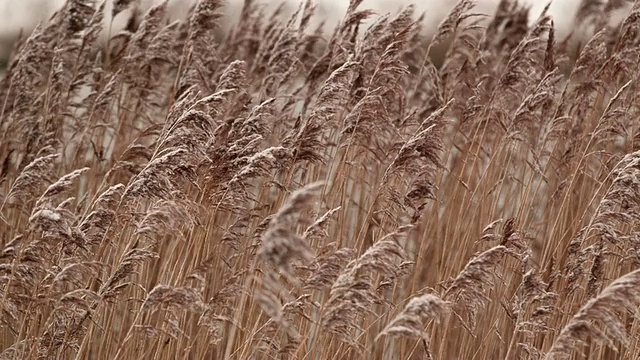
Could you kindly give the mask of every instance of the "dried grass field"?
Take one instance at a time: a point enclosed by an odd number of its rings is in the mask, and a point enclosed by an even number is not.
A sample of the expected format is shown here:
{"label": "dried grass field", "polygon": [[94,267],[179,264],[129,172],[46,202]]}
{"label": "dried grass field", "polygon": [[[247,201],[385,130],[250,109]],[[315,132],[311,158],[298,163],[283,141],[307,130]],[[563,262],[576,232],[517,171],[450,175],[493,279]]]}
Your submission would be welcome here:
{"label": "dried grass field", "polygon": [[[631,7],[623,1],[584,1],[573,22],[592,34],[583,41],[557,36],[550,15],[534,15],[516,0],[502,0],[494,15],[475,14],[472,0],[461,0],[432,35],[425,35],[423,18],[412,6],[387,16],[373,13],[359,0],[352,0],[337,28],[315,27],[314,3],[306,0],[291,16],[248,0],[228,32],[217,30],[225,9],[221,0],[200,0],[183,19],[169,22],[166,1],[145,12],[133,11],[127,26],[101,42],[105,4],[90,0],[69,0],[59,12],[17,43],[0,82],[0,359],[587,359],[640,359],[640,2]],[[110,16],[125,11],[135,1],[115,0]],[[627,6],[624,20],[613,26],[606,18]],[[437,62],[429,56],[436,48],[444,52]]]}

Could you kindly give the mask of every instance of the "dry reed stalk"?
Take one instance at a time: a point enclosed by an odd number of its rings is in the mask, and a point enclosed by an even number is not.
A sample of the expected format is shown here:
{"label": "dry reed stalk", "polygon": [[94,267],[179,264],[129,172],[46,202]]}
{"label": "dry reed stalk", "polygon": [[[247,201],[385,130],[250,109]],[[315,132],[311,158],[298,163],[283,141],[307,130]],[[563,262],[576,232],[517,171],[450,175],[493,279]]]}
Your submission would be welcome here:
{"label": "dry reed stalk", "polygon": [[[582,350],[589,359],[640,358],[636,341],[640,324],[635,316],[640,212],[638,149],[639,6],[623,1],[584,1],[575,22],[584,32],[559,39],[549,14],[533,14],[521,0],[501,0],[494,15],[479,15],[472,0],[460,0],[432,35],[414,6],[378,16],[361,0],[352,0],[336,29],[323,26],[320,4],[309,1],[269,8],[265,2],[245,0],[239,19],[223,18],[223,1],[199,0],[183,18],[171,19],[169,2],[163,1],[143,12],[136,1],[114,1],[111,16],[126,17],[126,27],[116,35],[103,28],[105,1],[69,0],[57,13],[17,43],[0,82],[0,359],[76,358],[292,358],[337,359],[346,358],[533,359],[569,357]],[[626,12],[626,18],[616,25],[606,16]]]}

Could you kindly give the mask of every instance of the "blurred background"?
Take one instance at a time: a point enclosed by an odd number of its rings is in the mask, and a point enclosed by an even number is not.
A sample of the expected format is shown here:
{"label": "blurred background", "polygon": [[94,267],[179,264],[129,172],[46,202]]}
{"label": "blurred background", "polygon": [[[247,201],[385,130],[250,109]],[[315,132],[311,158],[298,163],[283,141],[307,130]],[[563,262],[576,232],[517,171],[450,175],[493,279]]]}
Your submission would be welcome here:
{"label": "blurred background", "polygon": [[[13,43],[22,30],[27,34],[35,27],[38,22],[45,20],[64,4],[66,0],[0,0],[0,59],[5,59],[9,56]],[[425,12],[427,31],[433,30],[452,7],[456,4],[458,0],[365,0],[362,6],[374,9],[382,13],[393,12],[413,2],[419,11]],[[557,0],[551,3],[550,13],[553,17],[560,37],[573,29],[573,19],[581,0]],[[315,0],[320,17],[326,18],[328,27],[335,26],[348,6],[349,0]],[[196,0],[169,0],[174,19],[183,16],[187,10]],[[227,5],[225,23],[228,24],[236,19],[244,0],[226,0]],[[478,12],[491,15],[500,0],[476,0]],[[520,2],[530,4],[533,20],[550,0],[525,0]],[[124,13],[117,16],[111,31],[116,32],[123,26],[129,14]],[[144,10],[160,0],[137,0]],[[299,4],[299,0],[284,0],[294,9]],[[276,5],[281,1],[271,0],[263,0],[262,3]],[[105,23],[111,20],[105,18]],[[625,14],[619,14],[619,18]]]}

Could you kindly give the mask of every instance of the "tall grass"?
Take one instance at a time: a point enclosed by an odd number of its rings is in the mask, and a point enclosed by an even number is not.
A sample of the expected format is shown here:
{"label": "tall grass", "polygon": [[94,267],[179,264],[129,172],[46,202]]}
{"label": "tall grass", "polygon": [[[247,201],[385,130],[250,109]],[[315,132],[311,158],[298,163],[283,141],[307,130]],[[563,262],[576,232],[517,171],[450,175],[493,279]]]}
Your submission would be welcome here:
{"label": "tall grass", "polygon": [[[605,18],[625,4],[585,1],[575,25],[596,31],[576,53],[573,39],[556,39],[552,19],[544,13],[531,23],[527,8],[513,0],[503,0],[493,16],[475,15],[472,0],[461,0],[432,37],[423,35],[421,18],[411,6],[394,15],[379,16],[353,0],[337,29],[309,28],[315,6],[308,0],[291,16],[248,0],[230,33],[215,30],[224,9],[222,1],[200,0],[187,19],[169,22],[166,1],[140,15],[134,1],[116,1],[113,13],[132,14],[127,30],[111,35],[107,44],[99,41],[105,4],[87,0],[69,0],[63,9],[18,44],[0,85],[0,310],[0,359],[608,359],[640,359],[640,155],[639,148],[640,5],[634,5],[625,21],[612,28]],[[444,61],[436,66],[430,60],[433,49],[445,47]]]}

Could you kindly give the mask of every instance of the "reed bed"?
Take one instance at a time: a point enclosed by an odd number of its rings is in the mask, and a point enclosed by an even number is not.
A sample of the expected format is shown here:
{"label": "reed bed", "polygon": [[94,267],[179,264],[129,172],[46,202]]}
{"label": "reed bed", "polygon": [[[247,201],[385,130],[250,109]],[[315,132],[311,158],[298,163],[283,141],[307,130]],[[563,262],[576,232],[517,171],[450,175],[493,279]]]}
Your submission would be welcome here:
{"label": "reed bed", "polygon": [[101,41],[105,2],[71,0],[47,22],[17,43],[0,84],[0,359],[640,359],[640,135],[640,4],[633,4],[623,22],[611,26],[606,17],[628,5],[623,1],[584,1],[574,24],[593,35],[581,44],[582,33],[560,40],[547,13],[533,14],[517,0],[502,0],[494,15],[476,14],[472,0],[461,0],[431,36],[424,35],[422,17],[411,5],[395,14],[376,14],[358,0],[352,0],[337,29],[313,28],[313,1],[304,1],[294,13],[248,0],[228,33],[217,28],[225,12],[222,0],[200,0],[184,19],[170,20],[166,1],[142,14],[135,1],[114,1],[111,16],[129,16],[127,28]]}

